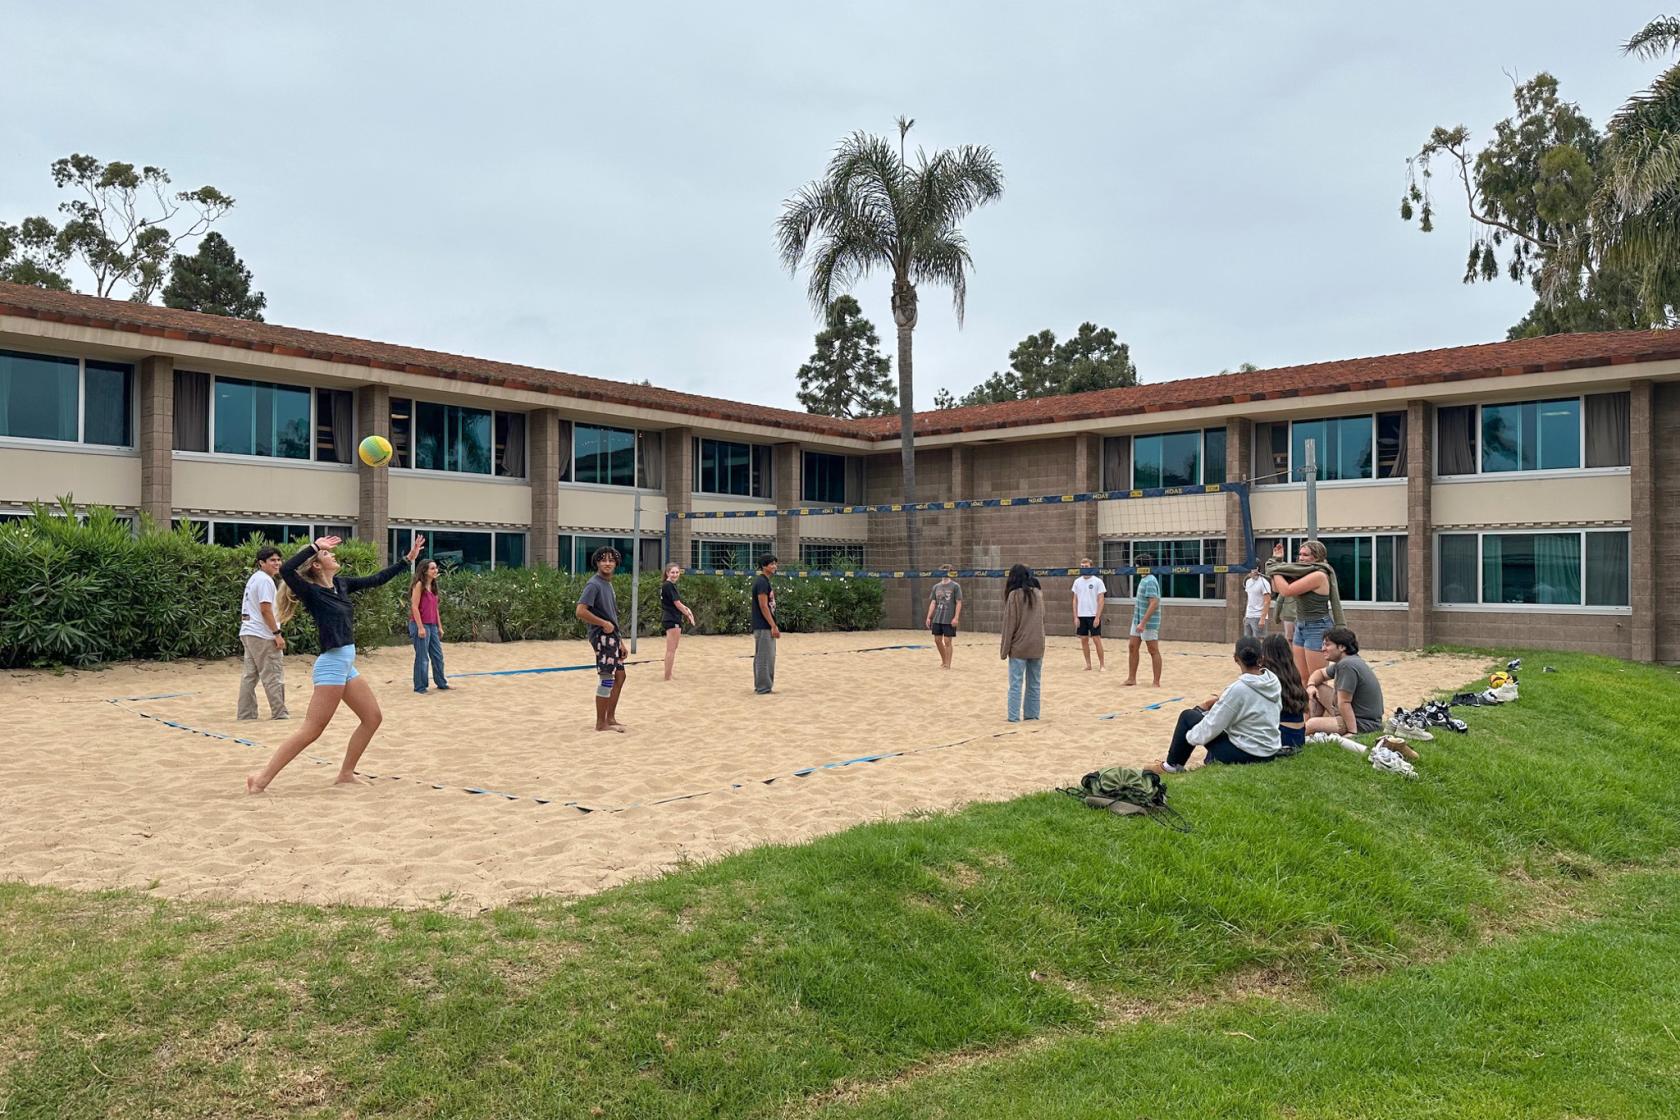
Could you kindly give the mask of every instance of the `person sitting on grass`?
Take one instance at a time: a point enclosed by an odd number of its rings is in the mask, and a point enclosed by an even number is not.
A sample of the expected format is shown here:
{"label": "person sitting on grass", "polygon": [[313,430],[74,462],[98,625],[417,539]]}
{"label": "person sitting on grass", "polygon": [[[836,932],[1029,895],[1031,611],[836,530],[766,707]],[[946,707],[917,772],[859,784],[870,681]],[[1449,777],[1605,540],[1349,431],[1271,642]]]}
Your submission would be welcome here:
{"label": "person sitting on grass", "polygon": [[1263,666],[1264,655],[1261,641],[1246,635],[1235,644],[1234,659],[1242,674],[1220,694],[1180,713],[1165,760],[1148,767],[1158,773],[1175,773],[1184,771],[1195,746],[1204,747],[1209,762],[1242,764],[1268,762],[1280,751],[1280,685],[1277,677]]}
{"label": "person sitting on grass", "polygon": [[1323,650],[1326,666],[1312,673],[1307,682],[1310,709],[1306,727],[1307,733],[1328,733],[1348,736],[1381,730],[1384,708],[1383,693],[1373,669],[1358,655],[1359,645],[1355,632],[1346,627],[1334,627],[1323,635]]}
{"label": "person sitting on grass", "polygon": [[1278,678],[1280,685],[1280,737],[1283,748],[1292,753],[1304,745],[1306,731],[1304,727],[1308,705],[1308,694],[1295,665],[1291,641],[1281,634],[1268,634],[1262,641],[1264,666]]}

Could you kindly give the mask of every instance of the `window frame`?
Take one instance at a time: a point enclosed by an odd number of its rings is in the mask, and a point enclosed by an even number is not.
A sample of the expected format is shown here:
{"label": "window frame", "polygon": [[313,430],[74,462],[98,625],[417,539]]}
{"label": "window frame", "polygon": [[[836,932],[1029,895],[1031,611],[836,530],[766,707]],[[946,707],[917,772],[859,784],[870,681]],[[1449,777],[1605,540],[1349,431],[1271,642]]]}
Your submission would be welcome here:
{"label": "window frame", "polygon": [[[692,493],[717,498],[732,498],[758,502],[774,502],[774,445],[706,436],[693,436],[692,441]],[[702,489],[704,474],[703,468],[704,448],[708,444],[726,444],[748,448],[749,491],[755,474],[759,474],[763,493],[740,494],[730,491]],[[756,462],[761,451],[768,460],[760,470]]]}
{"label": "window frame", "polygon": [[[800,551],[798,568],[820,570],[868,570],[868,558],[867,541],[802,540],[800,544]],[[858,557],[856,563],[847,563],[837,568],[831,563],[818,563],[808,559],[808,552],[810,548],[829,549],[855,549]]]}
{"label": "window frame", "polygon": [[[1409,534],[1403,531],[1373,531],[1369,532],[1321,532],[1316,539],[1327,542],[1332,541],[1365,540],[1369,542],[1370,554],[1369,576],[1374,596],[1381,583],[1378,573],[1380,553],[1378,539],[1386,538],[1392,541],[1391,564],[1397,562],[1400,556],[1407,556],[1407,573],[1409,578],[1409,555],[1406,551]],[[1342,602],[1357,609],[1390,610],[1409,609],[1409,599],[1354,599],[1342,594]],[[1264,540],[1281,540],[1285,541],[1287,557],[1294,558],[1301,542],[1308,539],[1305,534],[1284,533],[1280,534],[1256,533],[1256,548],[1263,558],[1267,554],[1258,542]],[[1391,580],[1397,594],[1408,590],[1408,586],[1391,570]]]}
{"label": "window frame", "polygon": [[[1180,486],[1203,486],[1206,475],[1206,433],[1211,429],[1198,427],[1135,434],[1131,437],[1129,489],[1174,488]],[[1194,435],[1197,443],[1197,464],[1195,480],[1181,484],[1160,482],[1151,487],[1140,487],[1137,480],[1139,441],[1152,439]]]}
{"label": "window frame", "polygon": [[[1588,534],[1624,534],[1629,536],[1628,584],[1630,601],[1632,597],[1632,569],[1631,526],[1568,526],[1533,527],[1532,528],[1448,529],[1434,530],[1432,546],[1433,609],[1470,613],[1541,612],[1595,615],[1627,616],[1632,614],[1632,605],[1621,606],[1586,603],[1588,583],[1587,563],[1588,559],[1587,538]],[[1580,603],[1488,603],[1484,602],[1485,556],[1483,541],[1486,536],[1534,536],[1578,533],[1580,540]],[[1473,536],[1476,540],[1475,573],[1475,602],[1446,602],[1441,600],[1442,580],[1441,550],[1443,538]],[[1624,468],[1592,468],[1598,470]]]}
{"label": "window frame", "polygon": [[[1154,544],[1198,541],[1198,564],[1221,564],[1229,562],[1224,559],[1206,559],[1209,543],[1216,543],[1222,552],[1226,542],[1225,537],[1192,536],[1108,537],[1099,540],[1099,568],[1131,567],[1137,543]],[[1203,593],[1195,598],[1169,595],[1163,587],[1162,605],[1225,605],[1226,586],[1217,581],[1230,579],[1229,575],[1210,574],[1196,575]],[[1106,599],[1111,602],[1135,603],[1135,575],[1111,577],[1128,581],[1123,594],[1118,594],[1116,588],[1110,586]],[[1122,565],[1109,563],[1108,550],[1111,545],[1126,545],[1127,562]],[[1155,573],[1158,579],[1189,578],[1170,574]],[[1152,567],[1170,567],[1172,564],[1159,564]]]}
{"label": "window frame", "polygon": [[[32,449],[73,450],[101,454],[138,455],[139,403],[139,362],[124,362],[120,360],[46,353],[39,353],[0,347],[0,351],[24,357],[57,361],[75,361],[77,366],[76,439],[68,440],[0,434],[0,445]],[[128,367],[128,422],[129,442],[125,444],[86,443],[87,416],[87,365],[90,360],[106,365]]]}
{"label": "window frame", "polygon": [[[800,449],[801,457],[801,505],[830,506],[843,506],[849,504],[848,484],[850,472],[850,457],[842,453]],[[839,499],[812,496],[809,489],[811,476],[810,460],[813,455],[837,461],[838,466],[840,493]]]}
{"label": "window frame", "polygon": [[1269,460],[1274,454],[1268,446],[1263,452],[1257,437],[1252,441],[1249,466],[1253,474],[1252,485],[1282,489],[1288,487],[1304,488],[1306,481],[1293,479],[1297,466],[1294,458],[1294,425],[1354,420],[1364,417],[1371,422],[1371,477],[1365,478],[1328,480],[1321,477],[1315,480],[1315,486],[1343,487],[1405,484],[1415,466],[1408,461],[1406,474],[1388,478],[1381,477],[1381,436],[1379,417],[1388,414],[1406,415],[1406,408],[1373,407],[1369,413],[1337,414],[1313,417],[1257,420],[1256,425],[1285,426],[1285,444],[1286,466],[1282,481],[1262,481],[1273,476],[1274,471],[1259,472],[1256,457],[1264,453]]}
{"label": "window frame", "polygon": [[[392,461],[387,470],[429,478],[466,480],[504,485],[530,486],[531,431],[529,414],[516,409],[503,410],[409,395],[393,395],[388,400],[386,418],[393,449]],[[411,464],[414,458],[415,431],[418,405],[423,403],[448,408],[466,408],[489,413],[489,438],[485,448],[489,461],[488,473],[442,468],[396,465],[402,450],[398,445],[394,421],[389,411],[399,401],[406,401],[408,405],[407,455]],[[497,415],[504,413],[523,415],[526,419],[525,475],[500,475],[496,473],[496,459]],[[439,526],[448,530],[454,526]]]}
{"label": "window frame", "polygon": [[[401,558],[407,550],[395,548],[398,541],[395,535],[399,532],[422,533],[427,536],[428,551],[422,553],[422,558],[431,558],[430,546],[435,543],[435,532],[444,532],[484,534],[490,536],[490,565],[486,570],[492,571],[504,566],[498,562],[497,538],[505,533],[526,537],[524,557],[528,560],[524,567],[529,567],[529,530],[441,523],[417,523],[406,521],[401,523],[392,522],[387,525],[386,540],[393,561]],[[451,473],[447,472],[427,472],[432,473]]]}
{"label": "window frame", "polygon": [[[1538,397],[1526,397],[1510,400],[1476,401],[1469,405],[1475,409],[1473,428],[1476,440],[1473,458],[1476,468],[1474,473],[1442,474],[1440,470],[1441,446],[1439,428],[1441,405],[1432,410],[1431,425],[1431,481],[1448,483],[1575,477],[1610,476],[1630,473],[1631,465],[1599,467],[1587,467],[1587,397],[1620,393],[1624,389],[1610,389],[1600,393],[1583,393]],[[1577,403],[1578,425],[1578,460],[1582,465],[1571,468],[1545,468],[1532,470],[1484,471],[1483,413],[1486,406],[1503,407],[1540,404],[1573,400]]]}
{"label": "window frame", "polygon": [[[756,570],[756,556],[763,552],[775,552],[774,539],[709,537],[693,536],[690,542],[689,563],[685,569],[703,573],[723,571],[751,572]],[[731,569],[702,565],[699,561],[701,557],[699,550],[708,545],[739,547],[746,546],[748,564],[744,567]]]}

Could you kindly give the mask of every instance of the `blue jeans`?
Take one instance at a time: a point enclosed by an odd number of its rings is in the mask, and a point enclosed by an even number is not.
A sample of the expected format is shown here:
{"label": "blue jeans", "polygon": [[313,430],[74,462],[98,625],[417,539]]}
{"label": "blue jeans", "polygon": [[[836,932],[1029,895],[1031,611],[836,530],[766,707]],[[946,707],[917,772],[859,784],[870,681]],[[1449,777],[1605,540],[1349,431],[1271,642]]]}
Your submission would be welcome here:
{"label": "blue jeans", "polygon": [[[1040,714],[1040,690],[1042,659],[1008,658],[1009,681],[1006,717],[1013,723],[1023,717],[1028,720],[1037,720]],[[1025,682],[1025,692],[1024,703],[1022,693],[1023,677]]]}
{"label": "blue jeans", "polygon": [[427,691],[427,664],[429,659],[433,678],[438,687],[447,688],[439,627],[431,624],[426,625],[426,636],[420,636],[417,625],[411,620],[407,626],[415,651],[413,675],[415,692]]}

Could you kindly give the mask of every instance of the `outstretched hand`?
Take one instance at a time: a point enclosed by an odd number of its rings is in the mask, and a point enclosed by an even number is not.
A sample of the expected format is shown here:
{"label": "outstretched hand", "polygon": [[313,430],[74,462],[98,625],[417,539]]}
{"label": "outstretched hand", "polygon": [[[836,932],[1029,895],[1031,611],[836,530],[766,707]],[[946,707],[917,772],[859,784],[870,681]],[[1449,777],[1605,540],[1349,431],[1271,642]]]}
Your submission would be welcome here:
{"label": "outstretched hand", "polygon": [[412,565],[423,549],[426,539],[423,534],[416,534],[414,536],[410,548],[405,556],[406,562]]}
{"label": "outstretched hand", "polygon": [[314,546],[317,551],[325,551],[335,549],[342,541],[341,537],[328,535],[318,538],[314,541]]}

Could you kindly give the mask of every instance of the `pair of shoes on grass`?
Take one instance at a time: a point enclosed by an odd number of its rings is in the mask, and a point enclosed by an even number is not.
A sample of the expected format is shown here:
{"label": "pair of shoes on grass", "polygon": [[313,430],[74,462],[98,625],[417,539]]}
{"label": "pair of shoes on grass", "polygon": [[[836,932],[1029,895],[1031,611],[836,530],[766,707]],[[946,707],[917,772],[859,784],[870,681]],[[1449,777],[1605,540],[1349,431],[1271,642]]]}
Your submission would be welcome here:
{"label": "pair of shoes on grass", "polygon": [[1396,708],[1393,714],[1385,722],[1384,728],[1386,732],[1404,739],[1415,741],[1431,741],[1435,737],[1428,729],[1428,721],[1421,711],[1409,711],[1403,708]]}
{"label": "pair of shoes on grass", "polygon": [[1320,743],[1337,745],[1354,753],[1364,754],[1367,748],[1356,740],[1346,736],[1328,732],[1313,732],[1304,737],[1307,744]]}
{"label": "pair of shoes on grass", "polygon": [[1410,762],[1395,751],[1380,743],[1370,751],[1369,756],[1373,769],[1379,772],[1397,773],[1414,780],[1418,775]]}
{"label": "pair of shoes on grass", "polygon": [[1428,726],[1434,729],[1446,729],[1461,734],[1467,733],[1469,729],[1467,723],[1450,715],[1450,705],[1439,701],[1430,701],[1419,710]]}
{"label": "pair of shoes on grass", "polygon": [[1408,761],[1418,761],[1420,757],[1417,751],[1402,737],[1390,735],[1385,735],[1378,739],[1374,745],[1373,750],[1380,748],[1392,751]]}

